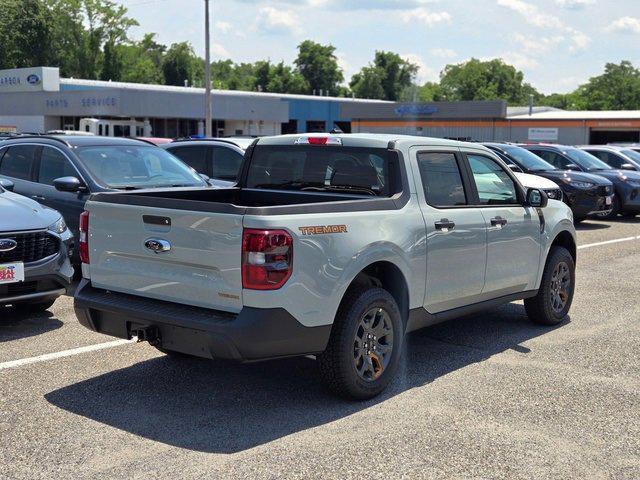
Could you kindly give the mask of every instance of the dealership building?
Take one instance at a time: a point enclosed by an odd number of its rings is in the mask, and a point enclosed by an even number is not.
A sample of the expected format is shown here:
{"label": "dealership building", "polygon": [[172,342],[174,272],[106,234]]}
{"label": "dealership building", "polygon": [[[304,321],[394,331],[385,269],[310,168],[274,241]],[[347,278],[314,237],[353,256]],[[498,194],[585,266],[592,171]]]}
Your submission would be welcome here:
{"label": "dealership building", "polygon": [[[212,92],[213,130],[215,136],[249,135],[256,136],[285,133],[326,132],[337,126],[344,132],[394,133],[478,141],[548,142],[571,144],[621,142],[640,142],[640,111],[567,111],[544,107],[508,107],[505,101],[402,103],[360,99],[220,90]],[[138,126],[101,132],[108,135],[167,137],[171,138],[204,133],[204,89],[195,88],[62,78],[57,67],[0,70],[0,132],[44,132],[52,130],[79,130],[82,119],[95,119],[116,122],[126,121]]]}

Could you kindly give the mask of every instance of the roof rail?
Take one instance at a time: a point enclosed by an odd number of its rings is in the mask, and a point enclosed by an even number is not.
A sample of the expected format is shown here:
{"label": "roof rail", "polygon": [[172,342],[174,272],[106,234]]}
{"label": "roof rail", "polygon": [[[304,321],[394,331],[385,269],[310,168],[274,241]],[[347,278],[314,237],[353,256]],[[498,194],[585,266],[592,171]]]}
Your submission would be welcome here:
{"label": "roof rail", "polygon": [[206,138],[179,138],[175,139],[170,143],[184,143],[188,142],[209,141],[218,142],[233,145],[239,148],[239,146],[236,142],[224,138],[216,137],[210,137]]}
{"label": "roof rail", "polygon": [[43,135],[20,135],[8,138],[11,140],[36,139],[40,140],[44,139],[56,141],[62,143],[69,148],[73,146],[67,141],[61,138],[55,136],[42,134]]}
{"label": "roof rail", "polygon": [[125,138],[133,140],[135,140],[146,143],[150,145],[156,146],[158,145],[149,140],[141,138],[136,137],[132,137],[128,136],[130,137],[123,137]]}

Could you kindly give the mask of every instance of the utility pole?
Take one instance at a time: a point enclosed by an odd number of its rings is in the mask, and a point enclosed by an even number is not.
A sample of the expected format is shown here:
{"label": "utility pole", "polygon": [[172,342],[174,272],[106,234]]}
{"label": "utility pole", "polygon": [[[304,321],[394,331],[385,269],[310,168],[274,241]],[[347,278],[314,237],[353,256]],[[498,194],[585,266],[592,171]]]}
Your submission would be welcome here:
{"label": "utility pole", "polygon": [[209,8],[209,0],[205,0],[205,133],[206,137],[212,137],[212,119],[211,96],[211,76],[210,53],[210,31]]}

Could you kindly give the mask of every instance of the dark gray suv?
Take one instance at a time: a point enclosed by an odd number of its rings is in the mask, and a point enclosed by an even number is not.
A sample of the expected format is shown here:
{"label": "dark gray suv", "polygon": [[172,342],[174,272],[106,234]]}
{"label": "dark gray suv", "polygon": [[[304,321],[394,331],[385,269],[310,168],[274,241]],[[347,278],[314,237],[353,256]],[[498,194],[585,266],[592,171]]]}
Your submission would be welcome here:
{"label": "dark gray suv", "polygon": [[16,307],[37,311],[49,308],[57,297],[66,293],[70,285],[74,272],[70,262],[70,257],[73,246],[73,237],[60,213],[23,196],[12,193],[13,183],[5,179],[0,179],[0,307],[10,304]]}

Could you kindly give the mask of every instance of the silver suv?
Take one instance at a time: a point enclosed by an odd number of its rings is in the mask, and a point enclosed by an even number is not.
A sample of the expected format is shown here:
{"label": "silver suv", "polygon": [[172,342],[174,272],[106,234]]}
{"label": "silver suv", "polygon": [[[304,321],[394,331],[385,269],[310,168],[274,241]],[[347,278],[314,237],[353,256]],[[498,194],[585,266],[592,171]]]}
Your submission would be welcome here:
{"label": "silver suv", "polygon": [[12,182],[0,178],[0,307],[7,305],[32,311],[45,310],[51,306],[57,297],[66,293],[74,276],[69,257],[73,242],[73,237],[60,213],[25,197],[12,193]]}

